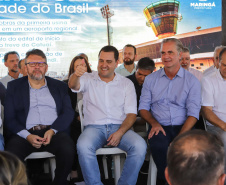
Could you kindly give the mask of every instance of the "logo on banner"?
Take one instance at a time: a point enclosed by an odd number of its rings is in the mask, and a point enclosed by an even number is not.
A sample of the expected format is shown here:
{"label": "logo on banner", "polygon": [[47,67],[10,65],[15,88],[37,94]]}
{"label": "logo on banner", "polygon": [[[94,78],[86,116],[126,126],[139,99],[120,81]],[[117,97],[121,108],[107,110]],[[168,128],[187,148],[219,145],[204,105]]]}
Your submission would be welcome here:
{"label": "logo on banner", "polygon": [[199,2],[194,3],[196,2],[190,3],[190,7],[193,7],[195,9],[211,9],[216,7],[214,0],[213,2],[209,2],[206,0],[199,0]]}

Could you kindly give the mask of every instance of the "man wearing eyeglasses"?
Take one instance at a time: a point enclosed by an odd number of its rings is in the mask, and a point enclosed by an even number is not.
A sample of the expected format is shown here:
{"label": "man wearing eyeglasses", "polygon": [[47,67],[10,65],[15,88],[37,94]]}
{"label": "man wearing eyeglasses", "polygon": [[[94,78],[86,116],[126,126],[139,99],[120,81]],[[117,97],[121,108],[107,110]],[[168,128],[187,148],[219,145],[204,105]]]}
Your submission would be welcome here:
{"label": "man wearing eyeglasses", "polygon": [[73,111],[68,93],[67,85],[60,81],[44,76],[48,69],[47,60],[45,54],[40,50],[34,49],[27,52],[25,60],[27,75],[29,76],[20,78],[9,83],[8,82],[8,87],[5,102],[5,108],[6,150],[11,152],[18,156],[23,161],[30,153],[35,152],[48,151],[56,156],[56,163],[55,178],[52,184],[63,185],[67,184],[67,176],[70,172],[72,166],[74,154],[74,145],[68,134],[66,133],[74,116],[74,111]]}

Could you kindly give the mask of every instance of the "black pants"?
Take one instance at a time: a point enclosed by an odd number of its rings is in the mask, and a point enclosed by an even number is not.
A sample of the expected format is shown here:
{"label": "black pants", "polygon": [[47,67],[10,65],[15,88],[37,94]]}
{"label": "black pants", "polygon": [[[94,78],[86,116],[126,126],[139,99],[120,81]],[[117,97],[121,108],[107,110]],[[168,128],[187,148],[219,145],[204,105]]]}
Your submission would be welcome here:
{"label": "black pants", "polygon": [[[167,165],[167,153],[168,147],[173,140],[179,133],[182,127],[182,125],[180,126],[162,126],[166,134],[166,136],[161,132],[158,133],[158,135],[154,135],[148,140],[152,156],[157,168],[157,178],[162,180],[165,181],[165,177],[164,172]],[[151,126],[150,125],[149,132],[151,128]]]}
{"label": "black pants", "polygon": [[[14,154],[19,157],[22,161],[30,154],[33,152],[37,152],[46,151],[51,153],[55,155],[56,159],[56,168],[55,173],[54,184],[59,185],[66,185],[67,183],[67,177],[71,170],[74,158],[75,151],[75,147],[73,142],[69,135],[63,132],[59,132],[53,136],[49,145],[45,146],[44,145],[40,148],[38,149],[34,147],[25,139],[17,135],[14,136],[9,139],[6,146],[6,150]],[[37,131],[32,131],[31,135],[32,134],[37,135],[43,137],[45,132],[48,130],[44,129],[43,130]]]}

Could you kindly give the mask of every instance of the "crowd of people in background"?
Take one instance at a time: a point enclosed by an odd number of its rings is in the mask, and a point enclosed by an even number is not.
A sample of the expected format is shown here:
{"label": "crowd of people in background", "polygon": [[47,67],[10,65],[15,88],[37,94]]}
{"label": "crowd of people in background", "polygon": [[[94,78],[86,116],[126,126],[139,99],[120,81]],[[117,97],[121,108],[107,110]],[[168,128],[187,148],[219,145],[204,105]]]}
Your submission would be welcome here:
{"label": "crowd of people in background", "polygon": [[[105,46],[99,51],[97,71],[91,71],[87,55],[83,53],[76,55],[71,61],[68,74],[62,81],[45,76],[48,69],[47,57],[42,50],[34,49],[27,52],[25,58],[20,60],[19,54],[15,51],[11,51],[5,54],[4,63],[8,70],[8,75],[0,79],[0,97],[1,107],[0,112],[5,113],[0,118],[0,126],[3,125],[4,131],[0,136],[0,150],[5,152],[0,152],[0,173],[4,174],[0,179],[1,184],[28,184],[28,180],[23,162],[27,156],[33,152],[47,151],[55,155],[56,159],[55,177],[52,184],[59,185],[73,184],[84,180],[87,185],[102,185],[100,172],[96,155],[96,151],[104,146],[120,148],[127,153],[121,176],[118,181],[118,185],[135,185],[141,168],[148,164],[148,160],[146,156],[147,150],[151,153],[157,168],[157,185],[188,185],[192,184],[219,185],[225,184],[226,118],[226,101],[224,97],[226,90],[226,48],[222,46],[215,47],[214,56],[214,65],[202,72],[190,67],[190,50],[182,44],[180,40],[173,38],[167,38],[162,41],[160,50],[162,63],[165,67],[156,71],[154,61],[148,57],[141,58],[135,65],[137,56],[136,47],[130,44],[125,45],[122,52],[123,62],[119,67],[119,51],[113,46]],[[83,100],[83,121],[82,126],[77,103]],[[195,129],[197,124],[204,120],[205,131]],[[70,173],[70,182],[66,179]]]}

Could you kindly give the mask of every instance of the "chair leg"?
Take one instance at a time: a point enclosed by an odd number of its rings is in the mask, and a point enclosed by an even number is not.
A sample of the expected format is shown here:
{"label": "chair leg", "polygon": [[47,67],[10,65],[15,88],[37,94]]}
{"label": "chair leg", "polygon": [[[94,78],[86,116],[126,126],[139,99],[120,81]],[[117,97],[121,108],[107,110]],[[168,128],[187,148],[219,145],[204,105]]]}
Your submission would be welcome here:
{"label": "chair leg", "polygon": [[120,164],[120,154],[115,155],[113,156],[114,164],[114,170],[115,184],[116,185],[118,184],[118,180],[119,180],[121,174],[121,170],[119,169],[121,169]]}
{"label": "chair leg", "polygon": [[120,175],[122,172],[123,168],[126,158],[125,154],[121,154],[120,157]]}
{"label": "chair leg", "polygon": [[49,160],[45,160],[44,165],[44,173],[49,173]]}
{"label": "chair leg", "polygon": [[55,158],[50,158],[50,166],[52,178],[53,181],[55,176],[56,163]]}
{"label": "chair leg", "polygon": [[105,179],[106,179],[110,178],[108,177],[108,173],[107,162],[106,157],[107,156],[103,155],[102,159],[104,171]]}
{"label": "chair leg", "polygon": [[156,182],[157,170],[156,166],[154,162],[151,154],[150,154],[149,169],[148,174],[148,178],[147,185],[156,185]]}

